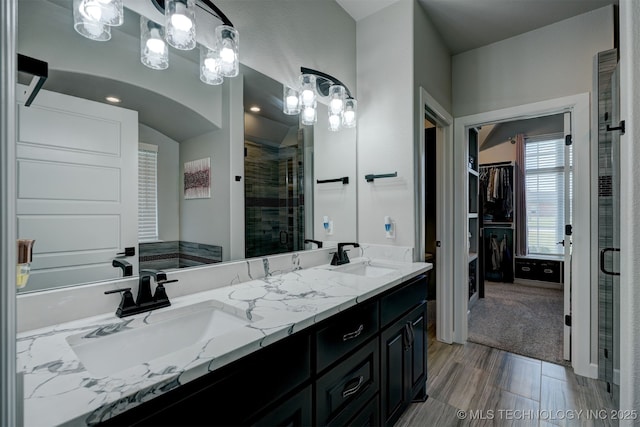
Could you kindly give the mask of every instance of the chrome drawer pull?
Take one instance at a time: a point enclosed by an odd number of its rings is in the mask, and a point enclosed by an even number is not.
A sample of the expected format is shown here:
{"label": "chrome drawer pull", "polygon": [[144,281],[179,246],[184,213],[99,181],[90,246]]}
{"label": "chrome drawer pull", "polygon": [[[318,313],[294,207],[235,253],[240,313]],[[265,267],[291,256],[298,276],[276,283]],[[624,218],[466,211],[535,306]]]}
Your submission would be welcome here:
{"label": "chrome drawer pull", "polygon": [[[358,392],[360,388],[364,382],[364,378],[362,375],[358,377],[357,384],[354,386],[348,389],[344,390],[342,394],[343,398],[345,398]],[[348,381],[353,383],[353,380]]]}
{"label": "chrome drawer pull", "polygon": [[553,273],[553,270],[551,269],[544,269],[544,273],[549,274]]}
{"label": "chrome drawer pull", "polygon": [[521,270],[525,272],[529,272],[531,269],[528,267],[521,267]]}
{"label": "chrome drawer pull", "polygon": [[357,337],[363,332],[364,328],[363,324],[361,324],[356,331],[348,333],[343,335],[343,341],[347,341],[351,339],[353,339]]}

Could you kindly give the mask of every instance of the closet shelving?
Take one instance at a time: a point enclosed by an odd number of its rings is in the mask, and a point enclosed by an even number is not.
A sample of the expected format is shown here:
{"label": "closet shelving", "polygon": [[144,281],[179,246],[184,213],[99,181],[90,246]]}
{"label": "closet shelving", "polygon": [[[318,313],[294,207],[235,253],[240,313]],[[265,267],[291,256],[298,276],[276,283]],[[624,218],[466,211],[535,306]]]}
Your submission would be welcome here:
{"label": "closet shelving", "polygon": [[[514,225],[515,211],[515,201],[514,172],[515,162],[511,161],[484,163],[479,166],[479,173],[482,213],[482,224],[483,238],[481,244],[484,250],[483,269],[485,280],[500,282],[513,282],[515,267],[515,229]],[[490,188],[488,183],[493,183],[497,188],[496,192]],[[488,192],[494,194],[491,200],[486,196]]]}
{"label": "closet shelving", "polygon": [[480,271],[479,267],[478,252],[480,243],[479,228],[479,138],[478,140],[479,130],[476,128],[470,128],[468,136],[468,148],[467,153],[468,163],[467,168],[468,190],[467,220],[468,224],[468,279],[469,301],[470,305],[478,299],[478,280]]}

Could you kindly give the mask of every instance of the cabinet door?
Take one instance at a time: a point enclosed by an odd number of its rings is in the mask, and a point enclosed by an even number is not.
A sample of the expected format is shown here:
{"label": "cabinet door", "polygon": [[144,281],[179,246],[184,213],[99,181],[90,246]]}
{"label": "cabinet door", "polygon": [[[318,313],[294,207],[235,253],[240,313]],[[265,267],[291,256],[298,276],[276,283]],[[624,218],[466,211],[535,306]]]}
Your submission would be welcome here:
{"label": "cabinet door", "polygon": [[252,423],[252,426],[294,427],[309,426],[312,424],[312,387],[309,385],[299,392],[287,400],[271,409]]}
{"label": "cabinet door", "polygon": [[427,361],[427,339],[426,304],[422,304],[410,314],[412,332],[411,357],[411,399],[423,401],[426,399]]}
{"label": "cabinet door", "polygon": [[422,400],[426,399],[427,357],[426,316],[426,303],[424,302],[381,333],[381,349],[382,391],[381,395],[382,419],[384,425],[393,425],[404,411],[413,399]]}
{"label": "cabinet door", "polygon": [[384,331],[381,336],[381,363],[382,379],[381,384],[382,390],[381,395],[382,421],[383,425],[393,425],[405,409],[408,403],[408,384],[410,380],[408,377],[410,370],[409,365],[410,363],[408,323],[407,319],[402,318]]}

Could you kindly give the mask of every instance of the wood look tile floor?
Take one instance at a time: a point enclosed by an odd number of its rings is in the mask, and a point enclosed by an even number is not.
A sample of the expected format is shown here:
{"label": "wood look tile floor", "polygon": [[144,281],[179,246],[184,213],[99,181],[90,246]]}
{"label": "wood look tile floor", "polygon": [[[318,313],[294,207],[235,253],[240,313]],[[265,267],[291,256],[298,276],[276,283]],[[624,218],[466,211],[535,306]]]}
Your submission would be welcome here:
{"label": "wood look tile floor", "polygon": [[394,427],[501,426],[526,426],[543,427],[566,426],[617,426],[619,421],[612,419],[613,402],[607,392],[604,382],[575,375],[570,368],[522,356],[467,341],[465,345],[440,343],[436,340],[433,324],[429,329],[427,401],[422,403],[412,403]]}

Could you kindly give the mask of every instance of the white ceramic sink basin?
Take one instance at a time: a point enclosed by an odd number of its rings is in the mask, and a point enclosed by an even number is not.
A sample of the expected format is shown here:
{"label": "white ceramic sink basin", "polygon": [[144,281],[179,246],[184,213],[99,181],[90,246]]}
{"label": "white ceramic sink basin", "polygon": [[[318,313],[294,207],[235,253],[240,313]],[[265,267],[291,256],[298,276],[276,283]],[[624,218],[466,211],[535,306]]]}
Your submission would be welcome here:
{"label": "white ceramic sink basin", "polygon": [[368,264],[364,262],[358,263],[351,263],[342,265],[337,267],[332,270],[335,271],[367,277],[378,277],[397,271],[396,269],[374,265]]}
{"label": "white ceramic sink basin", "polygon": [[121,328],[110,327],[68,337],[67,341],[86,369],[95,376],[107,376],[198,343],[203,343],[210,339],[238,330],[258,319],[249,320],[234,308],[223,310],[224,304],[214,301],[204,302],[174,309],[169,308],[153,313],[147,320],[147,324],[134,327],[128,326],[125,317]]}

